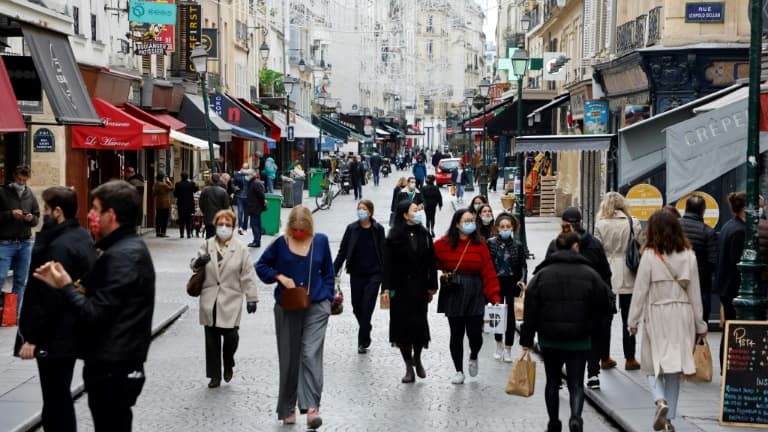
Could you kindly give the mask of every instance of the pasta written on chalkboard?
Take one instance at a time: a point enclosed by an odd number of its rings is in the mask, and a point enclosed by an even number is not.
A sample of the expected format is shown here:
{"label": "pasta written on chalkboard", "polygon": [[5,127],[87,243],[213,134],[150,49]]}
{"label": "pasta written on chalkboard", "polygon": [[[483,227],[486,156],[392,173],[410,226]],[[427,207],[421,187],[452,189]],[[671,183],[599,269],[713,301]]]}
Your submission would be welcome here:
{"label": "pasta written on chalkboard", "polygon": [[726,425],[747,426],[768,428],[768,321],[727,321],[725,331],[725,357],[723,365],[725,369],[721,386],[721,402],[720,423]]}

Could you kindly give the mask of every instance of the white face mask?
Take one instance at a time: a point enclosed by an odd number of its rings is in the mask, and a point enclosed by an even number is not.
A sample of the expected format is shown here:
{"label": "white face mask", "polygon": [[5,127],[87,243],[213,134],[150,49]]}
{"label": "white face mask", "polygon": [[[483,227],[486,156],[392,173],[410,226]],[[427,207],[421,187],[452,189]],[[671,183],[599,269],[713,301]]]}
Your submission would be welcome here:
{"label": "white face mask", "polygon": [[493,217],[491,216],[482,216],[481,218],[482,222],[486,225],[491,224],[489,223],[493,222]]}
{"label": "white face mask", "polygon": [[216,234],[219,239],[223,240],[227,240],[232,237],[233,232],[233,228],[229,226],[225,225],[217,225],[216,228]]}

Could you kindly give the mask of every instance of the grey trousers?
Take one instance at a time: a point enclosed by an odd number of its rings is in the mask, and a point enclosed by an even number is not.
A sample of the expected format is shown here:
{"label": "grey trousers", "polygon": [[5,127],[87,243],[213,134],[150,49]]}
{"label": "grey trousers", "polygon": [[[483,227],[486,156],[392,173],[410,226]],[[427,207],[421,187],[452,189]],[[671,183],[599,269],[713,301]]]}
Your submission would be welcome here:
{"label": "grey trousers", "polygon": [[330,302],[324,301],[319,303],[313,303],[307,310],[285,312],[279,304],[275,304],[274,310],[279,366],[279,391],[276,411],[280,420],[285,419],[294,411],[298,400],[300,412],[304,413],[311,408],[319,409],[323,383],[323,354],[325,333],[330,313]]}

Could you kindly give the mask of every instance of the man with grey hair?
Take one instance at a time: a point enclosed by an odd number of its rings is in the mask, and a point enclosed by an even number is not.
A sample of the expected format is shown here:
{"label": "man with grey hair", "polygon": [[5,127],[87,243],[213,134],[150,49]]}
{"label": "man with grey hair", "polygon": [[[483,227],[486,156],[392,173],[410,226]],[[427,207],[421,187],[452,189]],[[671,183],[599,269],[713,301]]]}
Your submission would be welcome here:
{"label": "man with grey hair", "polygon": [[221,210],[229,209],[230,205],[229,198],[224,186],[220,181],[219,175],[215,173],[211,175],[209,184],[203,190],[199,198],[199,205],[204,217],[204,223],[206,231],[206,239],[213,237],[215,234],[215,227],[213,224],[213,219],[216,213]]}

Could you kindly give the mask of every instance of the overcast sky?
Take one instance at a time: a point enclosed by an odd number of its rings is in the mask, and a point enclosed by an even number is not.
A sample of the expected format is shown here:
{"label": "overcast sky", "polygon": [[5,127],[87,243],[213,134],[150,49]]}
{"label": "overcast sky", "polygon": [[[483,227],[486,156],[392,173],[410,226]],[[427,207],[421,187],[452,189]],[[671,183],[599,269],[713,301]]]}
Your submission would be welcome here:
{"label": "overcast sky", "polygon": [[486,36],[486,40],[491,41],[495,41],[496,26],[498,17],[497,0],[479,0],[479,2],[484,9],[486,15],[483,30]]}

